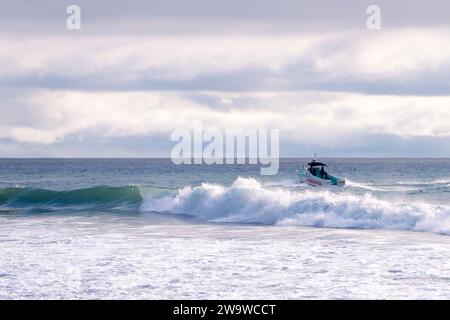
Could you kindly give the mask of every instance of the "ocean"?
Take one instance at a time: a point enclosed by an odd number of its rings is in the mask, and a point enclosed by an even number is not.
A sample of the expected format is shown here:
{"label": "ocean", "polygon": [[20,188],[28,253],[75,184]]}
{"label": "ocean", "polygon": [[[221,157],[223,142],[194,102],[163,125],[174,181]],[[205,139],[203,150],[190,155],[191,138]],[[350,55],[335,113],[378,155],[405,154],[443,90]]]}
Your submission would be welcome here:
{"label": "ocean", "polygon": [[450,159],[320,159],[328,164],[329,173],[347,179],[346,186],[311,187],[300,182],[295,171],[303,168],[309,159],[280,159],[280,172],[274,176],[259,176],[260,165],[173,165],[169,159],[0,159],[0,299],[340,299],[415,299],[450,298]]}

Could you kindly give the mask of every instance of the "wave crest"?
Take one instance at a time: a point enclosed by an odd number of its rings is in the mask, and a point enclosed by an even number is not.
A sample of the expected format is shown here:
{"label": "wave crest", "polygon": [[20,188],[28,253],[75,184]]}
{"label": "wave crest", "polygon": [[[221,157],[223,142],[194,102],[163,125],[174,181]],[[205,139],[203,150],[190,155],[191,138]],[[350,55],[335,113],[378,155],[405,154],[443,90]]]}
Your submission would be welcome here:
{"label": "wave crest", "polygon": [[267,188],[255,179],[238,178],[230,187],[205,183],[197,187],[184,187],[171,195],[157,199],[151,198],[145,198],[141,207],[142,211],[168,212],[174,214],[189,214],[210,221],[236,223],[248,223],[347,228],[380,228],[425,231],[450,234],[450,208],[446,206],[439,206],[423,203],[394,203],[378,199],[369,194],[363,196],[344,193],[333,193],[329,191],[317,190],[295,191],[278,188]]}
{"label": "wave crest", "polygon": [[206,221],[228,223],[243,223],[277,225],[296,225],[320,227],[353,228],[366,229],[379,228],[423,231],[450,234],[450,207],[423,203],[396,203],[379,199],[369,193],[362,195],[352,194],[350,189],[337,192],[324,189],[293,189],[278,185],[264,185],[255,179],[239,177],[229,186],[206,183],[195,187],[187,186],[175,191],[164,189],[137,186],[115,187],[102,186],[68,191],[57,191],[27,188],[8,188],[0,189],[0,211],[8,211],[17,209],[55,211],[60,209],[100,211],[101,210],[120,209],[145,212],[153,212],[190,215]]}

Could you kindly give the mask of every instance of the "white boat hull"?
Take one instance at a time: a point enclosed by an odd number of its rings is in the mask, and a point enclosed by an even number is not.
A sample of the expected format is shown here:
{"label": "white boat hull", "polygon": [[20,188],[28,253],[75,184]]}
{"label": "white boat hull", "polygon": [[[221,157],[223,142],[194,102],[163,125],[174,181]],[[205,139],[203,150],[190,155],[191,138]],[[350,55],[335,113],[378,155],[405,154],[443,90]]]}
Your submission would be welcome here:
{"label": "white boat hull", "polygon": [[301,180],[306,183],[312,186],[331,185],[341,185],[341,186],[345,185],[345,180],[332,176],[329,175],[329,179],[323,179],[315,176],[310,173],[308,169],[304,169],[303,171],[301,170],[298,171],[298,175]]}

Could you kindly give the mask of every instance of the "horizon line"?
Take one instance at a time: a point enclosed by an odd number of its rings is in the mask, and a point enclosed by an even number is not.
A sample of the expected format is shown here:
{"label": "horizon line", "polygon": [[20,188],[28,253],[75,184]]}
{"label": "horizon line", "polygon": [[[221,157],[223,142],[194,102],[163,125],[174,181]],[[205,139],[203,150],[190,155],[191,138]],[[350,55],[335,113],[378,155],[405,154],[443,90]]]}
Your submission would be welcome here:
{"label": "horizon line", "polygon": [[[55,159],[59,159],[63,160],[65,159],[72,160],[81,159],[79,160],[90,159],[94,160],[96,159],[100,160],[115,159],[141,159],[164,160],[171,160],[171,157],[99,157],[95,156],[77,157],[1,157],[0,155],[0,160],[22,160]],[[450,159],[450,156],[441,156],[437,157],[429,156],[366,156],[353,156],[349,157],[335,156],[336,157],[328,156],[322,157],[315,157],[318,159]],[[279,159],[313,159],[314,157],[301,156],[291,157],[279,157]],[[248,157],[244,158],[233,158],[233,160],[242,159],[259,159],[259,157]],[[190,160],[200,159],[191,157]],[[199,158],[202,159],[214,159],[212,158]],[[227,158],[223,158],[224,162]]]}

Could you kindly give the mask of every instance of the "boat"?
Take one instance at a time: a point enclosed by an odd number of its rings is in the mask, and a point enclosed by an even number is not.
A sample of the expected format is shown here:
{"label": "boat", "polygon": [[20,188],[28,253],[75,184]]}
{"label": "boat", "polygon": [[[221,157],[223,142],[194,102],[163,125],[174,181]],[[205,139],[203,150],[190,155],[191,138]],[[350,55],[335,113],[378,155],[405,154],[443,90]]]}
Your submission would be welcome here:
{"label": "boat", "polygon": [[313,160],[307,164],[309,165],[303,169],[305,170],[298,170],[297,173],[300,179],[304,182],[308,184],[313,186],[330,185],[337,185],[341,186],[345,185],[345,179],[338,178],[329,174],[325,171],[326,164],[315,160]]}

